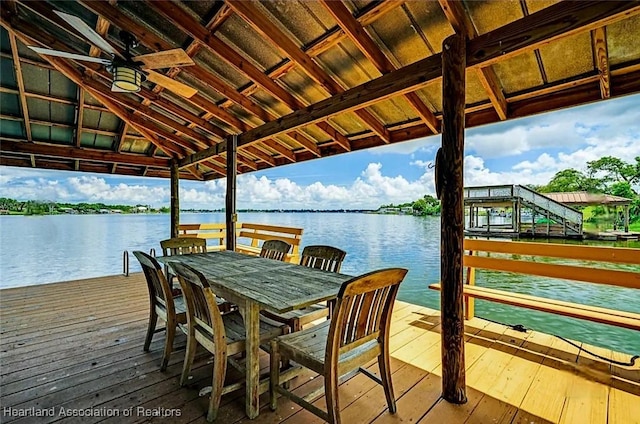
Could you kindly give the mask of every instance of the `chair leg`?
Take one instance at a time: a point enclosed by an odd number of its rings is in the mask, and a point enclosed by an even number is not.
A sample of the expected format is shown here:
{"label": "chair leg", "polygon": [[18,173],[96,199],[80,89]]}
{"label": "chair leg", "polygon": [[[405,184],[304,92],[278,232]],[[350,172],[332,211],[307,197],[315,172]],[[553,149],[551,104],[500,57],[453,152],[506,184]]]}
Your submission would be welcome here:
{"label": "chair leg", "polygon": [[339,397],[338,391],[339,383],[338,374],[337,376],[336,370],[332,370],[330,375],[325,375],[325,394],[327,406],[328,420],[329,424],[340,424],[341,422],[340,416]]}
{"label": "chair leg", "polygon": [[187,344],[184,361],[182,375],[181,374],[180,386],[184,386],[188,379],[189,374],[193,363],[196,351],[197,345],[197,340],[195,339],[195,335],[190,332],[187,337]]}
{"label": "chair leg", "polygon": [[174,322],[166,321],[165,339],[165,343],[163,356],[160,370],[165,371],[167,367],[173,348],[173,343],[176,331],[176,327]]}
{"label": "chair leg", "polygon": [[277,341],[271,339],[270,348],[271,346],[270,359],[270,388],[269,392],[270,400],[270,408],[273,412],[277,410],[277,395],[276,388],[279,384],[280,370],[280,361]]}
{"label": "chair leg", "polygon": [[155,310],[155,306],[152,305],[151,308],[148,326],[147,332],[146,336],[143,351],[148,352],[155,330],[157,323],[158,318],[157,314]]}
{"label": "chair leg", "polygon": [[396,403],[393,389],[389,359],[388,345],[384,344],[382,347],[382,352],[378,357],[378,361],[380,373],[382,384],[389,409],[390,413],[395,414],[396,412]]}
{"label": "chair leg", "polygon": [[212,390],[209,405],[207,416],[207,421],[211,422],[216,419],[223,390],[226,373],[226,365],[227,359],[226,352],[222,351],[218,351],[214,356],[214,363],[212,385]]}

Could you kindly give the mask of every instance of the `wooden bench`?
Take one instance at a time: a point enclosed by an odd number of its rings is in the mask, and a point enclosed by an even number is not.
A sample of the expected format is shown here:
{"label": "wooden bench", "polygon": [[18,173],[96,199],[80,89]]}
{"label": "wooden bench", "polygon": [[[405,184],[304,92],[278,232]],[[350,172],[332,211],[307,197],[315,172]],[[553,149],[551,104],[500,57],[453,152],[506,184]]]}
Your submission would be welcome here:
{"label": "wooden bench", "polygon": [[[236,251],[249,254],[259,254],[263,242],[267,240],[276,239],[282,240],[292,245],[292,250],[287,256],[286,260],[294,263],[298,263],[300,259],[300,247],[303,229],[301,228],[250,223],[236,223]],[[207,239],[207,247],[208,251],[223,250],[226,248],[226,225],[223,223],[203,223],[199,224],[179,224],[179,237],[195,236]]]}
{"label": "wooden bench", "polygon": [[[475,286],[475,269],[482,269],[515,273],[625,287],[640,290],[640,267],[636,269],[608,269],[578,265],[550,263],[545,258],[569,259],[594,262],[600,264],[617,264],[640,265],[640,253],[637,249],[605,247],[481,240],[465,239],[465,249],[464,264],[467,268],[466,283],[463,288],[466,318],[471,319],[474,314],[473,298],[475,298],[557,314],[636,330],[640,330],[640,313],[635,313],[581,304],[482,287]],[[430,289],[441,290],[441,284],[431,284]],[[523,260],[521,256],[530,256],[539,261]]]}

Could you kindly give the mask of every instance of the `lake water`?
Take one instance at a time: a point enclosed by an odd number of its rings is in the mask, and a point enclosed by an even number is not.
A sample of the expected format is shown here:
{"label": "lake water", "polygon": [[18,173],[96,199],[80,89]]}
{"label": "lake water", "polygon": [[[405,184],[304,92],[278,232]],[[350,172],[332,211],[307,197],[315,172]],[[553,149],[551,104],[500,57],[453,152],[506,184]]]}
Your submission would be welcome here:
{"label": "lake water", "polygon": [[[159,249],[158,241],[169,237],[170,215],[140,215],[0,216],[0,288],[21,286],[117,274],[122,272],[124,251]],[[428,289],[428,285],[439,280],[440,218],[397,215],[318,213],[241,213],[239,221],[273,224],[305,228],[301,245],[330,244],[348,252],[341,272],[355,275],[386,267],[404,267],[410,270],[401,287],[398,299],[439,309],[439,293]],[[507,324],[521,324],[529,328],[632,354],[640,354],[640,332],[479,300],[476,304],[476,315]],[[640,313],[640,291],[616,287],[531,277],[520,277],[502,273],[478,272],[477,285],[500,288],[570,301],[617,308]],[[220,213],[183,213],[180,223],[223,222],[225,217]],[[131,255],[131,273],[141,270],[135,258]],[[638,242],[622,244],[628,247],[640,248]]]}

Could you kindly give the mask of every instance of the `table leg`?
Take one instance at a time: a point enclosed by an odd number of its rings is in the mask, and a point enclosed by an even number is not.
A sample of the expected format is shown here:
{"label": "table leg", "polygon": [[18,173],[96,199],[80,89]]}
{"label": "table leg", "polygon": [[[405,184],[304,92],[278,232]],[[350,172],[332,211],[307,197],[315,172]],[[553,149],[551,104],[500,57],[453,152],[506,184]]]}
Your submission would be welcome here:
{"label": "table leg", "polygon": [[250,419],[256,418],[259,413],[259,393],[260,371],[259,357],[260,333],[260,321],[259,308],[257,304],[247,300],[244,313],[244,320],[246,332],[246,413]]}

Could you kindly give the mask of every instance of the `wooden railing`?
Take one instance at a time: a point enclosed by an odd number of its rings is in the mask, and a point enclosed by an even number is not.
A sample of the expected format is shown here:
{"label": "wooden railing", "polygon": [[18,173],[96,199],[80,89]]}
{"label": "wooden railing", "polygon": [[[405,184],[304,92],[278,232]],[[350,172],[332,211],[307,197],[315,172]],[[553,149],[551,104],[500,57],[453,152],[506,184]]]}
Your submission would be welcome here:
{"label": "wooden railing", "polygon": [[[236,223],[236,234],[237,240],[236,247],[236,251],[251,254],[258,254],[262,243],[267,240],[276,239],[282,240],[292,245],[292,250],[287,256],[287,261],[295,263],[299,263],[299,251],[303,230],[302,228],[250,223]],[[179,224],[179,237],[194,236],[207,239],[207,247],[208,251],[223,250],[226,248],[226,225],[223,223],[202,223],[198,224]]]}
{"label": "wooden railing", "polygon": [[[482,269],[600,284],[610,285],[640,290],[640,249],[551,244],[466,239],[464,246],[467,253],[464,257],[464,264],[467,268],[466,281],[464,288],[466,318],[471,319],[474,315],[474,298],[478,298],[521,307],[633,329],[640,330],[640,314],[636,313],[581,304],[476,286],[475,281],[475,269]],[[563,259],[592,262],[594,266],[550,263],[547,258]],[[620,269],[602,268],[607,264],[626,264],[631,266]],[[430,288],[440,290],[440,284],[432,284]],[[522,259],[523,255],[531,259]]]}

